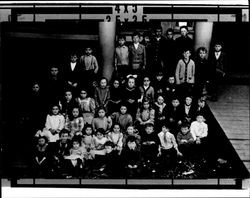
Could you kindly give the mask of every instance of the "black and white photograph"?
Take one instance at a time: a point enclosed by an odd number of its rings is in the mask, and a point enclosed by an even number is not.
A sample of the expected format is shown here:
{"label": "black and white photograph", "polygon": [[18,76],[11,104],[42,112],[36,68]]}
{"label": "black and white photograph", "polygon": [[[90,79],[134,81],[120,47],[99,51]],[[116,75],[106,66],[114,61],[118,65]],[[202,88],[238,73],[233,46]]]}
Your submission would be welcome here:
{"label": "black and white photograph", "polygon": [[[244,1],[225,1],[205,3],[182,1],[141,2],[112,2],[54,1],[50,2],[30,1],[19,3],[7,1],[0,3],[0,61],[1,65],[0,100],[1,104],[0,165],[1,186],[16,189],[54,188],[59,189],[97,190],[120,190],[126,194],[126,190],[131,189],[135,192],[139,190],[159,190],[163,193],[169,190],[183,190],[187,189],[204,190],[241,190],[241,197],[249,193],[250,161],[249,105],[250,61],[249,3]],[[5,192],[6,198],[14,197],[10,190],[9,194]],[[99,196],[105,195],[100,191]]]}

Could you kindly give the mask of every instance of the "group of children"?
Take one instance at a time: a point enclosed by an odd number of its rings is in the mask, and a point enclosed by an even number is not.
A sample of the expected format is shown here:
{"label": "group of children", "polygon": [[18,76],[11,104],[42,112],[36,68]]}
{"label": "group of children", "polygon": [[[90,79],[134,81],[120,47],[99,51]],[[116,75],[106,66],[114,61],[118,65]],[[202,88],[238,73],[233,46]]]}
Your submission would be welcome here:
{"label": "group of children", "polygon": [[[204,73],[209,65],[206,58],[207,49],[202,47],[198,49],[198,58],[195,62],[190,58],[192,49],[183,49],[183,57],[177,63],[174,73],[166,74],[162,71],[157,71],[153,77],[150,73],[140,73],[146,64],[145,47],[139,41],[139,34],[133,34],[133,45],[129,48],[125,47],[125,37],[119,37],[119,45],[116,49],[115,65],[117,72],[110,84],[106,78],[101,78],[98,85],[94,84],[94,75],[99,69],[96,58],[89,58],[92,50],[88,49],[87,55],[80,58],[86,67],[85,76],[88,80],[90,77],[92,81],[74,81],[68,77],[64,92],[64,96],[50,103],[50,111],[46,117],[44,125],[35,132],[36,143],[33,157],[34,161],[33,165],[35,172],[41,175],[51,175],[70,177],[102,177],[106,178],[135,177],[146,175],[158,174],[175,169],[177,165],[177,161],[184,160],[190,161],[207,157],[207,142],[209,119],[210,113],[205,101],[204,90],[206,81]],[[39,87],[33,92],[39,92],[40,85],[36,82],[34,86]],[[133,60],[128,59],[132,53]],[[58,68],[52,66],[52,70]],[[77,82],[81,82],[79,87]],[[93,87],[94,91],[89,90]]]}

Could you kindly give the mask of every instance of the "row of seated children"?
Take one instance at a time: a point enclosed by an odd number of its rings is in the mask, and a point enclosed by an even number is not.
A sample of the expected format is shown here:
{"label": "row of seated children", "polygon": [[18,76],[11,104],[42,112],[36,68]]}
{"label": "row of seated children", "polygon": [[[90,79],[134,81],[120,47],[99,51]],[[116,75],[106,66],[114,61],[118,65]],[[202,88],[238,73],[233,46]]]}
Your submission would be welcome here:
{"label": "row of seated children", "polygon": [[34,162],[35,173],[42,173],[38,176],[44,176],[53,172],[56,176],[63,175],[81,177],[94,177],[95,174],[105,177],[135,177],[154,173],[159,171],[160,173],[176,168],[177,156],[183,157],[187,159],[193,158],[197,154],[204,154],[206,146],[206,138],[208,134],[208,127],[204,122],[204,118],[202,114],[198,114],[195,121],[192,122],[189,129],[189,124],[183,123],[177,131],[175,136],[166,124],[163,124],[160,130],[156,130],[153,124],[149,123],[139,130],[134,126],[131,125],[127,127],[126,132],[122,132],[120,124],[114,123],[110,131],[105,131],[102,127],[94,130],[91,125],[86,124],[81,133],[70,138],[70,132],[66,129],[62,129],[60,133],[60,138],[55,142],[48,142],[46,136],[39,135],[33,158]]}

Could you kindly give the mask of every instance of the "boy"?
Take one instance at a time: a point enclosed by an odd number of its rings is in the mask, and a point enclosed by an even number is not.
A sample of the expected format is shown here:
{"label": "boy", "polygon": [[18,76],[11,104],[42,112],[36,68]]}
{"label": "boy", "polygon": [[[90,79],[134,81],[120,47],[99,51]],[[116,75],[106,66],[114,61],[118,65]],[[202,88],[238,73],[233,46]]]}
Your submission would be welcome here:
{"label": "boy", "polygon": [[118,38],[118,45],[115,50],[115,69],[117,73],[117,75],[121,81],[121,82],[125,82],[124,81],[126,77],[129,73],[129,50],[127,46],[125,45],[126,39],[125,41],[125,36],[119,35]]}
{"label": "boy", "polygon": [[151,82],[148,76],[145,76],[143,79],[143,86],[140,86],[139,89],[141,93],[141,95],[140,102],[141,102],[147,98],[150,101],[151,105],[154,101],[154,98],[155,94],[154,89],[151,85],[150,87],[150,82]]}
{"label": "boy", "polygon": [[176,97],[175,96],[172,100],[171,104],[169,108],[169,110],[167,114],[167,122],[169,126],[170,130],[174,132],[174,135],[176,135],[176,131],[179,124],[180,126],[181,122],[181,118],[182,114],[181,114],[182,112],[181,111],[179,99]]}
{"label": "boy", "polygon": [[129,46],[129,56],[132,72],[134,74],[138,76],[145,69],[146,63],[146,51],[145,46],[139,43],[139,34],[138,32],[134,32],[132,36],[133,44]]}
{"label": "boy", "polygon": [[165,95],[166,103],[169,104],[177,93],[176,93],[177,91],[176,90],[175,77],[174,76],[170,76],[168,77],[168,81],[167,83],[164,91]]}
{"label": "boy", "polygon": [[193,103],[193,97],[189,96],[186,96],[185,98],[184,105],[181,106],[182,118],[182,122],[185,122],[190,123],[194,120],[196,107],[195,106]]}
{"label": "boy", "polygon": [[193,60],[191,58],[190,60],[191,52],[189,49],[184,49],[183,52],[183,58],[179,60],[176,69],[175,74],[176,84],[178,85],[179,89],[179,95],[188,95],[192,94],[192,90],[194,85],[195,79],[195,64]]}
{"label": "boy", "polygon": [[166,83],[164,79],[163,72],[159,71],[158,73],[157,71],[155,78],[154,76],[153,86],[155,93],[155,99],[160,95],[165,95],[165,83]]}

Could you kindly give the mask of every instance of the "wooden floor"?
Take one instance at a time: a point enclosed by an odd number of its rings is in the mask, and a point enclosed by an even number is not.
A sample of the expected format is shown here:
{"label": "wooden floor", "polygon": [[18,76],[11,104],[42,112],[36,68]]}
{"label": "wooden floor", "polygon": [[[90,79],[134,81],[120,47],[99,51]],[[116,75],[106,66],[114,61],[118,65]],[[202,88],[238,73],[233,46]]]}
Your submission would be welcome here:
{"label": "wooden floor", "polygon": [[244,163],[250,173],[250,155],[249,151],[250,149],[250,145],[249,110],[249,96],[250,86],[246,85],[225,85],[220,88],[219,97],[217,102],[208,102],[209,105],[215,117],[219,123],[238,154],[241,159]]}

